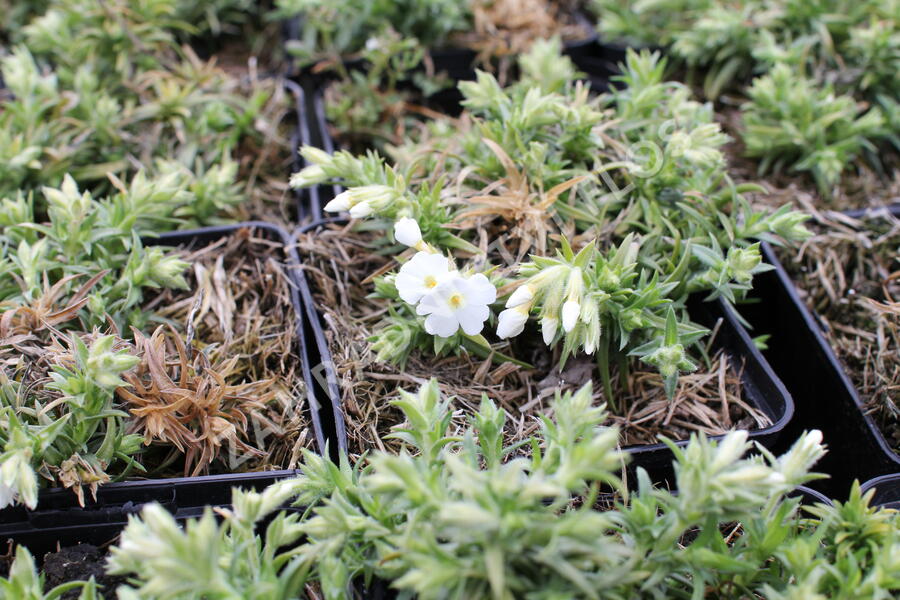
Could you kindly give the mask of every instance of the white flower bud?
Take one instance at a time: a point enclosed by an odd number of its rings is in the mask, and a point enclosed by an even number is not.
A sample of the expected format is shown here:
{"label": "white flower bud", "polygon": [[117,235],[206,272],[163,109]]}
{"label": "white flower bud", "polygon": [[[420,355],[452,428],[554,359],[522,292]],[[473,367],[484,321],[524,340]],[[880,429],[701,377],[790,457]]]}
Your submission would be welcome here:
{"label": "white flower bud", "polygon": [[572,331],[577,323],[578,318],[581,310],[581,305],[577,301],[569,300],[563,304],[562,311],[562,322],[564,331],[568,333]]}
{"label": "white flower bud", "polygon": [[366,201],[362,201],[352,206],[349,211],[351,217],[356,218],[363,218],[368,216],[373,213],[374,210],[372,205]]}
{"label": "white flower bud", "polygon": [[415,219],[407,217],[403,217],[396,222],[394,226],[394,236],[397,241],[409,247],[416,247],[422,240],[422,235],[419,225]]}
{"label": "white flower bud", "polygon": [[318,165],[311,165],[292,175],[290,179],[290,186],[293,188],[301,188],[322,183],[327,179],[327,177],[322,167]]}
{"label": "white flower bud", "polygon": [[502,339],[516,336],[521,334],[528,319],[529,309],[529,305],[520,305],[502,311],[499,315],[497,330],[497,335]]}
{"label": "white flower bud", "polygon": [[351,194],[350,190],[346,190],[339,194],[325,205],[324,210],[328,212],[342,212],[350,209],[350,204]]}

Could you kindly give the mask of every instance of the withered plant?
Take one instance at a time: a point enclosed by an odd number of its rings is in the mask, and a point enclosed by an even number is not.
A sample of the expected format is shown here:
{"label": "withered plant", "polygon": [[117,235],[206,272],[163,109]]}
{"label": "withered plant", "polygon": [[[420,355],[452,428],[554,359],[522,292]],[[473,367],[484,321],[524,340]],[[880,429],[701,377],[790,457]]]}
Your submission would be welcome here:
{"label": "withered plant", "polygon": [[576,23],[573,14],[562,9],[560,3],[544,0],[473,0],[471,4],[472,18],[472,30],[452,35],[450,40],[456,44],[476,50],[482,63],[488,64],[491,58],[521,54],[527,51],[535,41],[557,37],[568,40],[578,40],[587,36],[590,32]]}
{"label": "withered plant", "polygon": [[116,389],[117,395],[135,418],[129,425],[129,430],[143,435],[144,445],[159,441],[173,447],[162,464],[167,465],[183,454],[185,475],[198,475],[207,469],[226,447],[254,456],[262,456],[263,452],[245,443],[250,415],[264,409],[274,394],[265,391],[270,382],[263,380],[234,385],[226,382],[233,378],[238,356],[214,365],[203,352],[189,352],[178,332],[170,327],[160,326],[148,339],[138,331],[134,332],[136,351],[141,359],[137,366],[122,377],[130,386]]}
{"label": "withered plant", "polygon": [[[195,407],[162,409],[161,415],[181,410],[198,418],[181,421],[197,438],[216,446],[217,431],[240,443],[235,448],[246,453],[253,468],[283,467],[292,468],[299,458],[300,450],[313,442],[305,412],[305,389],[296,346],[296,316],[291,299],[291,279],[279,255],[283,252],[281,243],[268,239],[256,230],[242,229],[233,234],[200,248],[183,250],[182,258],[192,265],[188,277],[190,292],[167,290],[151,300],[144,308],[154,314],[156,319],[174,324],[187,340],[179,351],[174,333],[165,358],[169,364],[169,378],[176,382],[186,376],[199,404]],[[207,466],[217,453],[211,450],[197,451],[184,443],[186,455],[193,458],[194,467]],[[164,403],[177,403],[182,397],[177,393]],[[216,414],[226,399],[226,416]],[[231,428],[213,417],[221,417],[235,427]],[[160,405],[159,397],[150,399],[154,406]],[[215,410],[206,409],[203,405],[216,406]]]}

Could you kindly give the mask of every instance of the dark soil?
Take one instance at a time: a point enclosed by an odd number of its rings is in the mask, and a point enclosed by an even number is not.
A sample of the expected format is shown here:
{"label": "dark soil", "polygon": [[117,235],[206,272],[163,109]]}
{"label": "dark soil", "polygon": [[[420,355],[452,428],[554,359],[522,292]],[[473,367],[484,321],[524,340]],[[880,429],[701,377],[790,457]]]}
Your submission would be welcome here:
{"label": "dark soil", "polygon": [[[97,584],[100,596],[111,600],[116,598],[115,589],[126,582],[127,577],[109,575],[105,573],[106,552],[95,546],[87,544],[63,548],[59,552],[45,554],[42,571],[45,577],[45,592],[61,584],[76,581],[84,581],[93,577]],[[61,596],[61,600],[77,600],[81,591],[76,589],[65,593]]]}

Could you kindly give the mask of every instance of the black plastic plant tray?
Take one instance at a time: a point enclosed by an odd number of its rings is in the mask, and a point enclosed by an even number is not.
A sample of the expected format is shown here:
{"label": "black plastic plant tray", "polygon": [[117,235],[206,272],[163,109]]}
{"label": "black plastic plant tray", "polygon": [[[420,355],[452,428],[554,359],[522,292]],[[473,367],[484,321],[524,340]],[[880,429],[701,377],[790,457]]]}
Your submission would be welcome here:
{"label": "black plastic plant tray", "polygon": [[[92,527],[105,530],[111,525],[126,523],[128,515],[139,511],[142,504],[154,501],[159,502],[174,514],[187,517],[199,514],[205,505],[221,505],[229,503],[231,487],[262,488],[277,480],[295,476],[296,469],[157,479],[144,479],[110,483],[99,487],[96,500],[86,491],[84,508],[80,506],[73,491],[61,488],[47,489],[39,491],[38,506],[33,512],[20,505],[0,510],[0,542],[9,539],[28,545],[29,539],[39,544],[46,528],[58,528],[66,544],[90,541],[89,533]],[[264,222],[247,222],[237,224],[166,233],[143,242],[149,245],[183,246],[209,243],[244,228],[252,228],[283,244],[286,273],[291,279],[291,301],[295,309],[299,356],[304,357],[308,351],[303,321],[299,290],[293,275],[298,273],[296,252],[290,245],[290,236],[280,227]],[[323,453],[327,445],[319,408],[313,395],[308,395],[306,410],[314,431],[318,452]],[[304,379],[309,390],[313,383],[312,373],[304,369]],[[69,526],[76,527],[68,538],[65,528]]]}
{"label": "black plastic plant tray", "polygon": [[[330,154],[340,149],[330,132],[326,114],[324,92],[325,83],[304,78],[301,84],[292,83],[301,91],[305,100],[302,110],[298,109],[298,114],[301,118],[300,131],[294,136],[304,144],[321,149]],[[303,195],[298,196],[299,206],[298,214],[302,215],[299,223],[310,225],[330,218],[323,208],[327,201],[344,191],[340,184],[324,184],[311,186],[300,191]],[[297,152],[295,158],[295,168],[298,171],[308,165],[304,158]]]}
{"label": "black plastic plant tray", "polygon": [[827,496],[820,492],[805,486],[799,486],[787,496],[792,497],[800,497],[802,505],[813,505],[819,503],[829,505],[833,505],[833,503]]}
{"label": "black plastic plant tray", "polygon": [[[893,452],[876,424],[864,411],[861,399],[839,360],[823,334],[823,324],[808,308],[770,245],[763,244],[764,258],[776,268],[759,276],[754,283],[754,296],[759,302],[740,306],[740,313],[752,324],[754,335],[771,334],[765,355],[777,374],[782,379],[795,400],[797,417],[787,431],[787,438],[793,439],[803,430],[820,429],[830,450],[816,469],[829,475],[830,479],[813,482],[812,487],[825,491],[832,497],[844,499],[854,480],[864,481],[886,474],[900,472],[900,456]],[[853,217],[863,216],[867,211],[854,211],[846,214]],[[868,210],[869,216],[876,216],[882,209]],[[892,207],[891,212],[900,217],[900,207]]]}
{"label": "black plastic plant tray", "polygon": [[[722,346],[736,365],[743,365],[742,382],[745,398],[768,417],[772,424],[765,428],[752,431],[749,438],[768,448],[775,449],[782,433],[794,412],[793,400],[759,351],[733,311],[722,302],[703,302],[693,298],[689,308],[692,317],[696,322],[711,328],[721,319],[721,325],[713,343],[714,349]],[[318,370],[316,393],[323,396],[322,404],[331,403],[334,407],[335,431],[340,449],[346,448],[347,441],[341,404],[341,398],[333,361],[310,287],[301,270],[301,275],[298,279],[302,301],[305,306],[308,325],[316,342],[313,352],[303,357],[310,363],[310,370]],[[666,445],[659,444],[625,447],[631,458],[629,470],[633,472],[638,467],[644,467],[653,482],[662,485],[674,485],[671,466],[673,454]],[[294,235],[312,231],[331,223],[346,224],[345,218],[335,217],[299,228]],[[686,440],[677,443],[685,446]],[[298,259],[303,264],[303,256]]]}
{"label": "black plastic plant tray", "polygon": [[[704,302],[698,294],[689,299],[688,308],[692,320],[711,329],[721,320],[713,345],[713,351],[722,347],[734,365],[743,365],[741,377],[743,395],[746,401],[767,416],[772,424],[764,428],[750,431],[748,438],[773,451],[778,450],[783,439],[783,432],[794,416],[794,402],[788,391],[754,343],[745,327],[741,324],[734,310],[723,301]],[[666,482],[675,485],[671,465],[673,454],[663,443],[643,446],[632,446],[624,448],[632,457],[632,468],[643,467],[651,476],[651,480],[657,483]],[[688,444],[687,440],[675,442],[682,447]],[[710,439],[721,439],[722,436],[714,436]]]}
{"label": "black plastic plant tray", "polygon": [[861,491],[864,493],[874,488],[875,492],[872,499],[872,505],[900,510],[900,473],[885,475],[868,481],[861,486]]}
{"label": "black plastic plant tray", "polygon": [[[303,336],[307,341],[306,350],[301,356],[304,372],[312,373],[312,381],[308,386],[310,402],[315,402],[320,406],[331,406],[330,419],[325,420],[323,412],[322,421],[330,426],[327,434],[333,442],[329,448],[331,458],[337,460],[342,452],[346,452],[348,445],[341,395],[333,360],[309,284],[302,267],[302,261],[298,255],[296,280],[303,310],[302,319],[304,332]],[[341,216],[317,221],[297,229],[292,237],[291,250],[297,254],[296,236],[318,228],[326,224],[346,222]]]}

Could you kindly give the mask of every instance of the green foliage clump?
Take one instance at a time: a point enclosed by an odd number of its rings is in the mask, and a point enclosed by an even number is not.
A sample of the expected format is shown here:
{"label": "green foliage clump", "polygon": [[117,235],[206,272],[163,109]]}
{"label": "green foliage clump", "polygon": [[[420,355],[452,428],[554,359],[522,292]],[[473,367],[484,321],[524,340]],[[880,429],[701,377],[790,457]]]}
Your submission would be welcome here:
{"label": "green foliage clump", "polygon": [[749,101],[742,106],[744,125],[743,139],[748,156],[761,159],[759,167],[760,175],[772,171],[809,172],[814,178],[821,193],[827,196],[840,177],[865,151],[874,154],[876,149],[875,143],[888,133],[881,111],[876,108],[866,110],[849,95],[836,95],[830,84],[820,88],[808,79],[798,77],[787,65],[779,64],[769,73],[756,79],[747,91]]}
{"label": "green foliage clump", "polygon": [[[0,499],[0,506],[17,500],[34,509],[37,502],[38,476],[75,488],[81,498],[81,484],[93,488],[109,479],[107,468],[121,460],[125,471],[138,466],[130,457],[141,449],[142,436],[126,434],[125,412],[114,407],[115,389],[125,384],[119,377],[139,361],[132,347],[116,335],[100,335],[101,328],[118,332],[144,327],[151,316],[140,308],[146,288],[187,288],[183,273],[189,264],[162,248],[144,246],[139,238],[194,196],[179,187],[177,175],[151,180],[138,173],[130,187],[111,197],[96,201],[88,192],[81,193],[68,175],[60,189],[43,188],[49,221],[45,224],[34,223],[31,197],[0,203],[0,269],[7,284],[0,289],[2,355],[9,360],[0,380],[0,447],[2,451],[2,484],[7,494]],[[42,371],[49,372],[49,382],[39,380]]]}
{"label": "green foliage clump", "polygon": [[389,31],[367,46],[361,53],[361,59],[367,62],[366,70],[348,69],[340,61],[334,66],[340,78],[327,87],[325,98],[326,115],[330,124],[340,133],[339,141],[350,148],[371,147],[382,149],[390,145],[400,144],[415,136],[423,116],[410,109],[421,96],[428,96],[446,87],[446,78],[433,76],[419,68],[424,58],[425,49],[413,38],[403,38]]}
{"label": "green foliage clump", "polygon": [[276,0],[277,14],[284,17],[301,17],[300,38],[288,49],[304,62],[314,62],[323,58],[339,58],[363,51],[370,40],[374,40],[385,34],[387,29],[391,29],[402,38],[413,38],[423,46],[440,45],[451,32],[468,29],[471,15],[468,1],[453,0]]}
{"label": "green foliage clump", "polygon": [[[250,0],[207,0],[203,2],[183,2],[175,0],[143,0],[139,2],[106,1],[105,5],[107,14],[117,13],[121,16],[120,24],[127,26],[135,20],[141,23],[140,34],[153,30],[165,37],[173,36],[183,42],[190,36],[199,37],[208,35],[217,36],[227,33],[234,33],[237,27],[247,22],[256,12],[258,4]],[[0,0],[0,40],[17,43],[21,42],[27,34],[26,28],[33,20],[57,9],[64,11],[70,16],[76,12],[88,19],[97,14],[96,9],[100,7],[99,3],[82,0]],[[131,41],[143,41],[134,36]],[[53,18],[57,19],[62,15],[56,14]]]}
{"label": "green foliage clump", "polygon": [[[759,595],[769,598],[889,598],[900,589],[900,532],[895,511],[872,509],[855,485],[847,502],[800,509],[800,500],[785,497],[794,487],[816,477],[808,471],[824,453],[819,432],[806,433],[780,458],[765,452],[744,459],[749,447],[745,432],[733,432],[717,443],[696,435],[682,449],[672,444],[678,493],[652,488],[644,471],[638,471],[638,490],[630,493],[616,475],[624,457],[616,448],[617,430],[598,426],[605,418],[604,408],[591,406],[590,388],[556,398],[536,437],[514,446],[503,446],[504,412],[486,398],[463,431],[449,431],[451,407],[432,381],[415,394],[403,392],[394,403],[408,420],[393,433],[408,446],[397,455],[377,451],[355,467],[343,459],[339,466],[307,453],[302,477],[276,484],[263,492],[235,492],[233,506],[218,525],[210,512],[182,530],[160,506],[147,507],[140,518],[133,516],[110,560],[112,572],[134,576],[133,584],[119,588],[120,599],[170,600],[188,593],[198,596],[269,599],[304,597],[305,584],[314,582],[327,600],[351,597],[354,586],[382,579],[403,597],[437,598],[744,598]],[[264,536],[257,533],[256,524],[275,513]],[[600,495],[601,485],[617,492],[615,503]],[[300,509],[288,512],[280,507],[294,496]]]}
{"label": "green foliage clump", "polygon": [[787,63],[798,73],[813,72],[819,82],[832,81],[841,86],[839,91],[856,90],[871,97],[876,94],[897,95],[898,83],[895,74],[900,55],[899,4],[894,0],[822,0],[811,2],[806,0],[725,2],[709,0],[651,0],[634,3],[623,3],[610,0],[592,0],[600,32],[609,38],[639,45],[668,46],[676,59],[690,67],[706,71],[704,86],[707,96],[714,98],[735,82],[768,70],[777,63]]}
{"label": "green foliage clump", "polygon": [[10,93],[0,104],[0,199],[48,185],[59,186],[65,173],[71,174],[80,185],[98,193],[109,193],[108,173],[125,178],[140,170],[159,175],[179,170],[192,179],[199,205],[185,225],[216,222],[222,213],[247,197],[238,180],[239,169],[232,157],[243,143],[263,141],[258,128],[271,100],[271,89],[255,82],[248,93],[241,83],[180,47],[177,32],[193,28],[180,18],[175,3],[167,0],[133,3],[122,1],[103,3],[68,0],[52,3],[22,30],[21,40],[0,63],[0,73]]}

